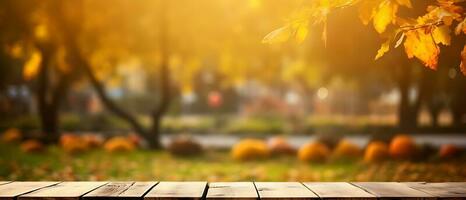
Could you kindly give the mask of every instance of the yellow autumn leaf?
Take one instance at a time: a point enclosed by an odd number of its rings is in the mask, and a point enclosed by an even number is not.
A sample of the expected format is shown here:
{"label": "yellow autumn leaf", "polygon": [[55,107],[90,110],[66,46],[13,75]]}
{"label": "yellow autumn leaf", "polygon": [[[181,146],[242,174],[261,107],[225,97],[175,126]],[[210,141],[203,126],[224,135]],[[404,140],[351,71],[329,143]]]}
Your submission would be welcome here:
{"label": "yellow autumn leaf", "polygon": [[385,32],[386,28],[389,24],[394,22],[396,18],[396,14],[398,9],[398,5],[388,0],[386,0],[380,4],[373,18],[373,25],[377,32],[381,33]]}
{"label": "yellow autumn leaf", "polygon": [[466,46],[465,44],[464,48],[461,53],[461,60],[460,69],[464,76],[465,75],[466,77]]}
{"label": "yellow autumn leaf", "polygon": [[438,57],[440,51],[438,47],[434,42],[430,34],[426,34],[423,30],[415,30],[409,31],[405,33],[406,37],[404,44],[405,52],[409,58],[415,57],[421,61],[422,61],[424,65],[432,69],[437,69]]}
{"label": "yellow autumn leaf", "polygon": [[38,51],[34,51],[29,59],[28,59],[23,67],[23,78],[26,80],[30,80],[37,76],[38,73],[40,69],[40,66],[42,59],[41,53]]}
{"label": "yellow autumn leaf", "polygon": [[396,0],[396,2],[400,5],[405,6],[409,8],[412,8],[412,5],[410,0]]}
{"label": "yellow autumn leaf", "polygon": [[367,1],[362,1],[359,8],[359,17],[363,24],[366,25],[371,21],[374,16],[376,12],[376,8],[377,8],[381,1],[379,0],[365,0]]}
{"label": "yellow autumn leaf", "polygon": [[298,43],[302,43],[305,40],[307,36],[309,31],[307,26],[303,25],[302,25],[298,27],[295,34],[295,38]]}
{"label": "yellow autumn leaf", "polygon": [[40,24],[36,26],[34,30],[34,34],[37,39],[41,40],[45,40],[47,39],[49,35],[48,31],[48,27],[44,24]]}
{"label": "yellow autumn leaf", "polygon": [[433,30],[432,35],[432,36],[437,44],[439,44],[450,45],[451,41],[450,30],[448,26],[444,25],[444,26],[437,27]]}
{"label": "yellow autumn leaf", "polygon": [[337,8],[349,6],[353,5],[359,1],[357,0],[334,0],[330,2],[330,6],[334,8]]}
{"label": "yellow autumn leaf", "polygon": [[290,37],[292,32],[290,26],[287,25],[287,26],[282,27],[273,31],[268,34],[263,38],[262,43],[266,43],[270,44],[286,42]]}
{"label": "yellow autumn leaf", "polygon": [[378,51],[376,56],[375,59],[376,60],[377,60],[382,57],[385,53],[389,51],[390,47],[390,40],[387,40],[387,41],[383,43]]}

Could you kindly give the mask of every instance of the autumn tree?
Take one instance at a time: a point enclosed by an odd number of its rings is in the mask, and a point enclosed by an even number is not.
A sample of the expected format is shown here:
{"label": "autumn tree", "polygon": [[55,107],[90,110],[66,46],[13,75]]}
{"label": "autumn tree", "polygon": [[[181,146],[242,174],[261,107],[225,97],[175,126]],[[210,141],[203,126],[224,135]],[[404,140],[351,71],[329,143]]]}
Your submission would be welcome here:
{"label": "autumn tree", "polygon": [[[326,45],[328,32],[327,23],[329,15],[339,10],[351,7],[357,7],[359,11],[359,16],[364,25],[371,24],[384,41],[375,56],[376,61],[391,49],[403,45],[407,58],[415,58],[430,69],[436,70],[441,49],[451,45],[452,36],[459,38],[459,46],[464,45],[465,24],[464,1],[458,0],[419,1],[401,0],[320,0],[307,4],[294,13],[286,25],[270,33],[264,37],[263,42],[268,43],[284,42],[292,38],[301,43],[308,34],[309,26],[323,26],[321,37]],[[401,99],[399,116],[400,126],[405,128],[415,126],[418,112],[422,100],[429,89],[426,75],[422,75],[423,79],[420,83],[418,97],[414,104],[410,103],[407,98],[412,76],[411,69],[404,69],[399,72],[399,79]],[[460,59],[459,64],[460,71],[464,73],[466,45],[458,55]],[[406,61],[394,65],[413,65]],[[422,12],[422,8],[426,8],[427,12]]]}
{"label": "autumn tree", "polygon": [[11,20],[4,20],[6,25],[4,33],[11,33],[9,40],[2,44],[11,49],[11,53],[19,59],[24,59],[24,66],[22,71],[22,75],[26,81],[30,82],[36,98],[40,119],[44,141],[49,142],[54,142],[58,141],[59,135],[59,110],[73,82],[78,78],[80,73],[71,69],[66,60],[65,51],[61,45],[61,38],[57,35],[53,33],[57,30],[53,23],[50,22],[50,14],[54,12],[48,10],[48,2],[37,1],[34,7],[28,4],[32,2],[20,1],[4,1],[2,4],[3,14],[10,17]]}

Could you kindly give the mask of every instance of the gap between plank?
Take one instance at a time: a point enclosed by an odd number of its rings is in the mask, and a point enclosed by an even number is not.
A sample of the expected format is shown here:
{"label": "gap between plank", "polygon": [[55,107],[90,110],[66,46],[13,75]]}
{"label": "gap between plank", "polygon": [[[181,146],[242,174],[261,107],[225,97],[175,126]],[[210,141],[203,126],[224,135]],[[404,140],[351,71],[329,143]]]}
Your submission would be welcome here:
{"label": "gap between plank", "polygon": [[259,192],[257,188],[256,183],[255,181],[251,182],[253,183],[257,196],[257,199],[260,200],[261,199],[260,196]]}
{"label": "gap between plank", "polygon": [[313,193],[320,199],[322,199],[319,195],[308,187],[306,186],[307,185],[302,182],[298,182],[305,187],[307,189]]}

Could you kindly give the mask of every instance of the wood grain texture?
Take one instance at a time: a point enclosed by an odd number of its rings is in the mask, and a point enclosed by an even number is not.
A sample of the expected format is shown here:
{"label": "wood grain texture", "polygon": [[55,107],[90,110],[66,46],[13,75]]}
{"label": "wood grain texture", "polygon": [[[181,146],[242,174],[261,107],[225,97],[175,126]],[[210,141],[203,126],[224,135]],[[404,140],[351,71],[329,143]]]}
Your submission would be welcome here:
{"label": "wood grain texture", "polygon": [[376,197],[360,188],[348,183],[344,182],[305,182],[304,185],[318,195],[322,199],[354,199],[363,200],[376,199]]}
{"label": "wood grain texture", "polygon": [[16,197],[20,195],[40,189],[45,187],[54,185],[60,183],[58,182],[13,182],[6,184],[0,185],[0,200],[12,200]]}
{"label": "wood grain texture", "polygon": [[409,186],[410,187],[427,193],[439,198],[444,199],[466,199],[466,183],[464,182],[432,183],[426,183],[418,182],[416,183],[404,183],[404,184]]}
{"label": "wood grain texture", "polygon": [[279,200],[290,199],[299,199],[303,200],[308,199],[318,199],[318,196],[311,191],[302,184],[298,182],[254,182],[259,195],[260,199]]}
{"label": "wood grain texture", "polygon": [[119,195],[125,191],[129,188],[135,183],[133,182],[110,182],[88,193],[82,197],[84,200],[101,199],[117,199]]}
{"label": "wood grain texture", "polygon": [[59,200],[57,199],[64,200],[79,200],[81,196],[107,183],[105,182],[63,182],[58,184],[37,190],[33,192],[19,196],[17,200]]}
{"label": "wood grain texture", "polygon": [[145,194],[157,184],[157,182],[136,182],[132,185],[126,190],[118,195],[119,198],[126,198],[124,199],[131,198],[140,198]]}
{"label": "wood grain texture", "polygon": [[198,200],[202,198],[207,188],[207,182],[161,182],[158,184],[144,196],[144,200],[155,200],[176,199],[187,199]]}
{"label": "wood grain texture", "polygon": [[235,199],[248,200],[257,199],[258,195],[254,185],[252,182],[212,182],[214,183],[209,183],[209,188],[207,194],[207,199]]}
{"label": "wood grain texture", "polygon": [[355,182],[353,184],[361,188],[374,195],[380,199],[421,199],[419,200],[426,199],[435,199],[435,197],[431,195],[421,191],[408,187],[402,183],[394,182]]}
{"label": "wood grain texture", "polygon": [[0,185],[7,184],[7,183],[11,183],[11,181],[0,181]]}

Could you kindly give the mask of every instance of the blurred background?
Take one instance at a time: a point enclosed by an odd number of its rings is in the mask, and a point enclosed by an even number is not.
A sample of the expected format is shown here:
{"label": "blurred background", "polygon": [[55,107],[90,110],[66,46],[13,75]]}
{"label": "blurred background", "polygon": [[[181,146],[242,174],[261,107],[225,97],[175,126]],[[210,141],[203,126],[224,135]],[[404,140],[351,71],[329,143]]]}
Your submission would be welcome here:
{"label": "blurred background", "polygon": [[[322,27],[312,27],[302,44],[291,42],[270,45],[261,43],[262,38],[275,28],[280,27],[303,2],[299,0],[148,0],[76,1],[38,0],[1,0],[0,7],[0,126],[2,144],[0,148],[0,180],[190,180],[227,181],[250,180],[281,181],[466,181],[466,155],[462,152],[466,145],[466,78],[457,67],[460,60],[458,54],[464,46],[464,35],[453,39],[452,45],[442,49],[438,70],[428,69],[416,60],[408,59],[401,48],[392,51],[379,61],[372,60],[382,41],[377,33],[360,22],[356,6],[339,10],[328,17],[328,39],[325,45],[321,40]],[[413,12],[425,12],[426,6],[413,4]]]}

